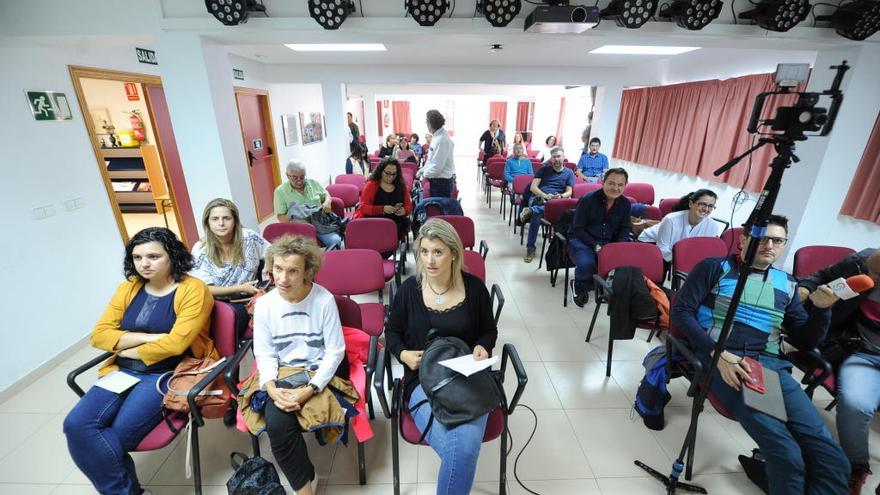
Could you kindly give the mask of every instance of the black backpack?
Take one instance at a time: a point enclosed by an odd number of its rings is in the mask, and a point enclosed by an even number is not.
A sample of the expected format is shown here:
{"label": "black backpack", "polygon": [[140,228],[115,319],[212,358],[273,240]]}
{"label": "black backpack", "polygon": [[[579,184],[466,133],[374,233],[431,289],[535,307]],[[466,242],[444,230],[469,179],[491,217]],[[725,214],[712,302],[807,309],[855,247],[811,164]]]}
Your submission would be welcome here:
{"label": "black backpack", "polygon": [[[566,252],[562,242],[555,237],[551,238],[545,254],[545,266],[548,272],[569,267],[574,267],[575,265]],[[575,209],[569,209],[561,214],[559,220],[553,227],[554,232],[559,233],[568,238],[570,234],[570,227],[573,222]]]}
{"label": "black backpack", "polygon": [[[489,412],[500,404],[499,384],[488,368],[475,373],[467,377],[438,363],[441,361],[471,354],[472,352],[466,343],[457,337],[444,337],[439,335],[436,329],[430,329],[428,336],[428,342],[419,367],[419,380],[432,410],[431,423],[435,418],[446,427],[453,427],[469,422]],[[419,407],[423,403],[417,403],[412,409]],[[431,422],[423,435],[429,431]]]}
{"label": "black backpack", "polygon": [[[280,479],[273,464],[265,459],[258,456],[249,458],[240,452],[234,452],[230,455],[231,465],[234,471],[232,476],[227,482],[228,495],[285,495],[285,491],[281,484]],[[236,458],[240,458],[242,462],[237,462]]]}

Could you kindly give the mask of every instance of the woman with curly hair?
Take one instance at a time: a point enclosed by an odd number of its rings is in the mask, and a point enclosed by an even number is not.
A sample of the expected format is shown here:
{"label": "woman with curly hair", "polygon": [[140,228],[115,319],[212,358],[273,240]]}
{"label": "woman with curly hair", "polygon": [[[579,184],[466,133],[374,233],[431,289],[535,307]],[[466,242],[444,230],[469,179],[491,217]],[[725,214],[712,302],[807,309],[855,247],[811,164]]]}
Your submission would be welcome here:
{"label": "woman with curly hair", "polygon": [[409,194],[406,190],[399,161],[393,158],[384,158],[370,175],[361,194],[359,206],[354,214],[354,218],[373,217],[381,216],[393,220],[397,225],[399,239],[405,238],[409,228],[409,217],[412,213],[412,202]]}
{"label": "woman with curly hair", "polygon": [[208,334],[213,300],[207,286],[200,280],[187,274],[193,267],[192,255],[169,229],[154,227],[142,230],[133,236],[126,246],[124,264],[125,281],[120,284],[92,333],[91,342],[95,348],[116,353],[99,369],[99,378],[118,373],[134,378],[137,382],[118,393],[102,388],[102,378],[85,394],[65,418],[63,427],[72,459],[100,494],[127,494],[138,495],[142,493],[133,461],[129,454],[162,419],[162,395],[156,391],[161,374],[173,370],[186,354],[196,357],[219,357]]}

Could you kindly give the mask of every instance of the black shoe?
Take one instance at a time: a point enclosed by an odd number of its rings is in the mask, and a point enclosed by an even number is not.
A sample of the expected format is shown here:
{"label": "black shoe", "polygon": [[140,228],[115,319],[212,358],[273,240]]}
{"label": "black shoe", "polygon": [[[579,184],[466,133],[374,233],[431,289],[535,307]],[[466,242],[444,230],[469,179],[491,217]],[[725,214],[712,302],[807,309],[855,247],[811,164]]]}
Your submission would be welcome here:
{"label": "black shoe", "polygon": [[765,493],[769,493],[769,484],[766,472],[766,463],[759,449],[754,449],[751,458],[744,455],[738,456],[738,460],[743,468],[746,475],[753,483]]}
{"label": "black shoe", "polygon": [[578,289],[577,285],[573,279],[571,285],[572,300],[577,306],[582,308],[588,303],[589,299],[589,291],[587,290]]}

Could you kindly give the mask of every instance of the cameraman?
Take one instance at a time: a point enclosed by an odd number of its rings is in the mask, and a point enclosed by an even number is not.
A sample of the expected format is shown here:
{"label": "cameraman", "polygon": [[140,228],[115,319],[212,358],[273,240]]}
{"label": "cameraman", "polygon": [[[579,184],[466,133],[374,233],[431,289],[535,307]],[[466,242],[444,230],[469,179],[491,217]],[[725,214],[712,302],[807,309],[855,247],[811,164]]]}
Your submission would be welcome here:
{"label": "cameraman", "polygon": [[833,359],[829,351],[832,346],[847,351],[838,359],[837,380],[837,411],[836,422],[840,443],[852,466],[849,493],[858,494],[870,473],[868,439],[870,422],[880,402],[880,286],[880,249],[869,248],[848,256],[841,261],[825,268],[799,281],[798,294],[802,302],[818,286],[837,279],[865,273],[875,282],[875,288],[851,299],[836,303],[833,307],[829,336],[822,348]]}

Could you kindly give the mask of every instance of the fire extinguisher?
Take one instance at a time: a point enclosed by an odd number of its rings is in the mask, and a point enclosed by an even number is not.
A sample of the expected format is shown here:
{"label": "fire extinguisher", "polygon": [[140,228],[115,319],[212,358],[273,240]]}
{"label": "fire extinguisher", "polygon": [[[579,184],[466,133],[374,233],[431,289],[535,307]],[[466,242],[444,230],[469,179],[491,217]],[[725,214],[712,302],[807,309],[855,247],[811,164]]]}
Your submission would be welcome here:
{"label": "fire extinguisher", "polygon": [[130,116],[130,121],[133,134],[135,139],[139,142],[145,142],[145,133],[141,116],[139,110],[133,110],[129,112]]}

